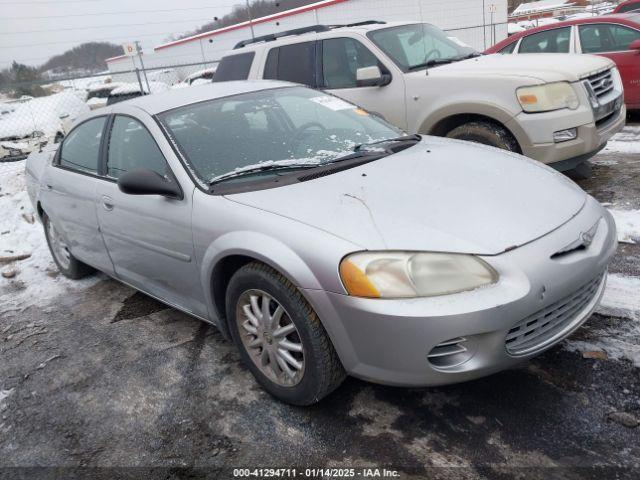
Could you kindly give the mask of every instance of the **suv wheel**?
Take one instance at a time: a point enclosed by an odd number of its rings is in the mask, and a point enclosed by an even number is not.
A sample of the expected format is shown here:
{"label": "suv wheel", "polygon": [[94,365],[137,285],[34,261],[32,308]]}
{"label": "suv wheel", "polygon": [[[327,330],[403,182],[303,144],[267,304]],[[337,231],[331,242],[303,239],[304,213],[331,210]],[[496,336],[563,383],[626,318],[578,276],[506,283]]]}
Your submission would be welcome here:
{"label": "suv wheel", "polygon": [[66,277],[73,279],[80,279],[94,272],[93,268],[77,260],[70,252],[68,247],[55,228],[46,213],[43,213],[42,221],[43,221],[46,240],[53,258],[60,272]]}
{"label": "suv wheel", "polygon": [[316,314],[295,286],[279,273],[264,264],[255,262],[242,267],[232,278],[226,292],[226,312],[232,336],[244,362],[263,388],[282,401],[296,405],[309,405],[317,402],[337,388],[345,378],[346,374],[329,338]]}
{"label": "suv wheel", "polygon": [[519,152],[519,147],[517,142],[513,136],[505,128],[495,123],[484,121],[474,121],[462,125],[450,131],[447,135],[448,138],[470,141],[495,147],[514,152]]}

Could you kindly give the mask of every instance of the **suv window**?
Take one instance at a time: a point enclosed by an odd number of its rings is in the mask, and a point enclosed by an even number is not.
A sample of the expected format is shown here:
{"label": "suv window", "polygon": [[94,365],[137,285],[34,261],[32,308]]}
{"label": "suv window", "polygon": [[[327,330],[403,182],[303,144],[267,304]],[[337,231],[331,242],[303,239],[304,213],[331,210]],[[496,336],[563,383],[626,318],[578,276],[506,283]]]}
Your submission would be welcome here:
{"label": "suv window", "polygon": [[571,27],[564,27],[540,32],[524,37],[520,43],[519,53],[569,53],[570,49]]}
{"label": "suv window", "polygon": [[316,53],[316,42],[304,42],[296,44],[283,46],[271,50],[268,56],[263,77],[266,79],[274,79],[293,82],[313,87],[318,86],[315,77]]}
{"label": "suv window", "polygon": [[366,67],[377,66],[384,72],[384,67],[373,54],[363,45],[359,41],[349,38],[337,38],[323,41],[322,59],[323,69],[323,81],[324,87],[328,89],[349,88],[353,88],[357,87],[357,69]]}
{"label": "suv window", "polygon": [[591,25],[583,25],[579,27],[581,45],[583,53],[592,53],[611,52],[628,50],[631,43],[636,40],[640,39],[640,32],[630,28],[619,25],[609,24],[593,24]]}
{"label": "suv window", "polygon": [[67,167],[82,172],[97,174],[98,170],[99,156],[101,142],[104,126],[106,121],[106,117],[99,117],[87,121],[83,123],[70,132],[62,144],[59,162],[61,166]]}
{"label": "suv window", "polygon": [[250,70],[255,55],[254,51],[246,53],[228,56],[223,58],[220,63],[213,80],[215,82],[219,82],[239,80],[244,80],[248,79]]}
{"label": "suv window", "polygon": [[167,168],[164,157],[148,130],[139,122],[130,117],[118,115],[114,120],[110,136],[107,160],[107,176],[118,179],[121,174],[130,171],[140,169],[149,169],[165,177]]}

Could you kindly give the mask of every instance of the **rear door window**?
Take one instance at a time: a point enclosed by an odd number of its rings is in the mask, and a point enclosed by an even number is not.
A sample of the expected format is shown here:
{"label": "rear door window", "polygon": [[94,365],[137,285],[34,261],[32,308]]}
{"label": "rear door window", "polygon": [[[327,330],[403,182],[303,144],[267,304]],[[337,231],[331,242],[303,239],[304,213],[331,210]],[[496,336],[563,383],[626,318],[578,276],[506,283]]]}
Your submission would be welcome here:
{"label": "rear door window", "polygon": [[518,53],[570,53],[571,27],[565,27],[556,29],[542,31],[525,37],[522,39]]}
{"label": "rear door window", "polygon": [[266,79],[274,79],[298,83],[313,87],[317,87],[316,74],[316,41],[283,46],[271,50],[268,56],[263,77]]}
{"label": "rear door window", "polygon": [[71,131],[62,144],[59,159],[59,164],[64,167],[81,172],[88,173],[97,174],[98,170],[100,148],[106,117],[100,117],[86,121]]}
{"label": "rear door window", "polygon": [[227,56],[222,59],[214,77],[213,82],[219,82],[240,80],[244,80],[248,79],[252,63],[255,56],[255,52],[250,52],[246,53]]}

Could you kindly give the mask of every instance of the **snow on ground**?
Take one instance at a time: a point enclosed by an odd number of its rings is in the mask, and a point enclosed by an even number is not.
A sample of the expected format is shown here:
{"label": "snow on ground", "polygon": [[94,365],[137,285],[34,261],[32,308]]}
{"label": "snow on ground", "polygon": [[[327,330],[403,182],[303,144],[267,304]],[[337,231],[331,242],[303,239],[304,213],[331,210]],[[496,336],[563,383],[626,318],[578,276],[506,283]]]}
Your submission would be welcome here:
{"label": "snow on ground", "polygon": [[[98,281],[100,277],[93,277],[78,282],[69,280],[59,275],[48,249],[41,224],[33,210],[25,188],[24,179],[25,175],[24,171],[25,161],[9,163],[0,163],[0,259],[23,255],[31,255],[28,259],[9,263],[0,260],[0,314],[12,311],[18,312],[29,305],[41,304],[66,292],[70,289],[82,289]],[[11,279],[3,277],[15,273]]]}
{"label": "snow on ground", "polygon": [[629,159],[640,161],[640,126],[628,126],[611,140],[610,140],[601,155],[595,157],[592,162],[597,164],[603,162],[607,162],[606,154],[610,153],[625,154],[629,154],[630,155]]}
{"label": "snow on ground", "polygon": [[618,240],[623,243],[637,244],[640,243],[640,210],[619,210],[610,208],[609,211],[614,217],[618,233]]}

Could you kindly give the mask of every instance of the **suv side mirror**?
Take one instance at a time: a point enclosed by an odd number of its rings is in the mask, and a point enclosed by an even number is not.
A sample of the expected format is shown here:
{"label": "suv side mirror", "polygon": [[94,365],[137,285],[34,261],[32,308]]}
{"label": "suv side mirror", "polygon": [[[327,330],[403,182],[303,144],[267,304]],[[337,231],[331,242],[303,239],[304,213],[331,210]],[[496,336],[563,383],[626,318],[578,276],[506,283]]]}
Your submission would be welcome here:
{"label": "suv side mirror", "polygon": [[168,180],[152,170],[142,169],[124,173],[120,176],[117,182],[119,188],[123,193],[131,195],[158,195],[176,199],[182,199],[182,192],[178,185],[174,181]]}
{"label": "suv side mirror", "polygon": [[380,87],[388,85],[391,81],[391,75],[387,74],[383,74],[378,66],[371,66],[357,69],[356,76],[358,86],[361,87],[380,86]]}
{"label": "suv side mirror", "polygon": [[639,39],[632,42],[629,47],[630,50],[636,50],[634,51],[640,52],[640,39]]}

